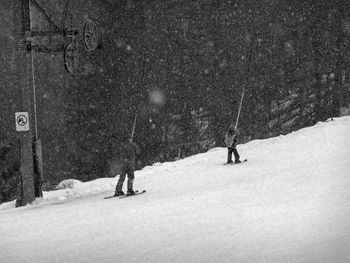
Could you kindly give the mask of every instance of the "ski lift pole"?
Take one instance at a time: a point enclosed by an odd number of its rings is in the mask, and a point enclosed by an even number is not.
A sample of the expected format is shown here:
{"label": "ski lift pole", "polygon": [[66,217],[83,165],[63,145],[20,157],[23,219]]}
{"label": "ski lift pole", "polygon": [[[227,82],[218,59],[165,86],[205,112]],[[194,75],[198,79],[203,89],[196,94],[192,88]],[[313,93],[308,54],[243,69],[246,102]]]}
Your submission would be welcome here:
{"label": "ski lift pole", "polygon": [[135,130],[137,117],[137,114],[135,114],[135,116],[132,130],[130,142],[131,141],[132,143],[133,139]]}
{"label": "ski lift pole", "polygon": [[238,124],[239,119],[243,102],[244,96],[245,96],[246,86],[249,78],[250,66],[251,59],[253,47],[254,38],[251,43],[250,49],[249,52],[248,62],[246,74],[246,79],[244,85],[243,91],[241,96],[240,105],[239,103],[239,108],[235,125],[235,130],[237,130]]}

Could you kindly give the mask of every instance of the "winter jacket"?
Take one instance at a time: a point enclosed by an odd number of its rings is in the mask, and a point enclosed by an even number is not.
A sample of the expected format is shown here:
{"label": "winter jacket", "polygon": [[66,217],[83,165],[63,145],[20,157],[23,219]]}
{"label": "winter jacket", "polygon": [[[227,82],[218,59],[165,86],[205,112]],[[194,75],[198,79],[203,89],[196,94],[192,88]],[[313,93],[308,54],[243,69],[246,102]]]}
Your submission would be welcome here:
{"label": "winter jacket", "polygon": [[236,147],[237,143],[237,137],[235,133],[233,132],[228,132],[225,136],[225,144],[228,148],[232,148]]}
{"label": "winter jacket", "polygon": [[119,150],[119,158],[121,162],[125,165],[131,165],[133,168],[135,165],[135,155],[140,153],[140,151],[139,147],[134,143],[129,141],[126,141],[122,142],[118,150]]}

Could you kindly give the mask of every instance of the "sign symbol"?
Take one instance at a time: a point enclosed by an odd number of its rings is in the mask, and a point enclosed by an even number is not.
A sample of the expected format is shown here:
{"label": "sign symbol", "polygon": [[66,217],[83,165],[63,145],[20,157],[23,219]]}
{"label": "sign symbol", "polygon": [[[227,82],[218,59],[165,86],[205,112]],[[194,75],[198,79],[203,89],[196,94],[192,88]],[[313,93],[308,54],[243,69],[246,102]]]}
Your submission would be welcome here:
{"label": "sign symbol", "polygon": [[28,112],[16,112],[15,115],[16,127],[16,131],[29,131],[29,116]]}
{"label": "sign symbol", "polygon": [[18,125],[23,126],[25,126],[26,125],[28,121],[26,116],[24,115],[20,115],[17,117],[17,121]]}

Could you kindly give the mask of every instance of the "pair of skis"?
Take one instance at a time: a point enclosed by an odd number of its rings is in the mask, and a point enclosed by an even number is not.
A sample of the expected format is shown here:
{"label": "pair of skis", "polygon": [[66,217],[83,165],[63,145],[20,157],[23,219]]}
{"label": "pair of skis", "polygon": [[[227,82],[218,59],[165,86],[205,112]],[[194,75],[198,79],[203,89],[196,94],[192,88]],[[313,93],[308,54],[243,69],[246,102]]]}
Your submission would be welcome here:
{"label": "pair of skis", "polygon": [[123,195],[117,196],[115,195],[106,197],[103,199],[108,199],[118,197],[120,199],[134,196],[146,193],[146,190],[144,190],[140,191],[136,190],[134,195]]}
{"label": "pair of skis", "polygon": [[244,162],[247,162],[247,159],[242,160],[241,162],[237,163],[234,162],[230,163],[226,163],[223,165],[231,165],[240,164]]}

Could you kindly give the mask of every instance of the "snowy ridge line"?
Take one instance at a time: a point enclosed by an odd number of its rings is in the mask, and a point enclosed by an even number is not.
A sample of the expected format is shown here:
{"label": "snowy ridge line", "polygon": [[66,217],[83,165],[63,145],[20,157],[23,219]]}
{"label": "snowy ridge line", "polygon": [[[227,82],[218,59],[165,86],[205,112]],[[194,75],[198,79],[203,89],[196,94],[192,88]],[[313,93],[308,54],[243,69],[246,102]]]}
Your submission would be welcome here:
{"label": "snowy ridge line", "polygon": [[307,127],[297,130],[285,135],[281,135],[274,137],[263,139],[257,139],[241,145],[238,145],[238,147],[242,147],[242,149],[246,149],[253,148],[259,146],[265,146],[276,143],[283,143],[287,140],[288,140],[292,139],[290,138],[303,139],[299,137],[306,137],[311,135],[315,136],[314,131],[314,130],[327,129],[334,127],[343,126],[349,126],[350,124],[350,118],[349,116],[346,116],[342,117],[336,117],[332,119],[329,119],[324,122],[318,122],[313,126]]}

